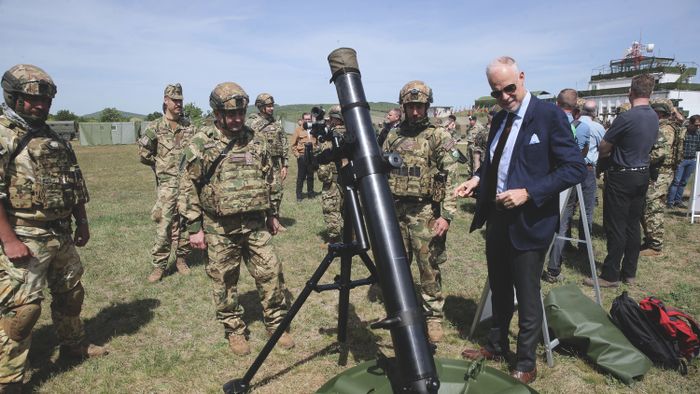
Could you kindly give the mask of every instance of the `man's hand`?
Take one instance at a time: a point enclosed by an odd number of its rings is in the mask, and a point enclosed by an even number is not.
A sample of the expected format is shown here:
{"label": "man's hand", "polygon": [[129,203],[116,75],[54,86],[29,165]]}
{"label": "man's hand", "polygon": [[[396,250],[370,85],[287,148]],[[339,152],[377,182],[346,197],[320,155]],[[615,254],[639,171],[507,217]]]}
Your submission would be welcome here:
{"label": "man's hand", "polygon": [[268,230],[272,235],[276,235],[279,231],[280,224],[278,218],[275,216],[269,216],[266,221],[266,225]]}
{"label": "man's hand", "polygon": [[526,189],[522,188],[523,189],[514,189],[505,191],[496,195],[496,203],[501,204],[504,208],[508,209],[512,209],[520,206],[529,200],[529,195]]}
{"label": "man's hand", "polygon": [[200,249],[206,249],[207,245],[206,244],[205,238],[203,230],[200,230],[196,233],[194,233],[190,234],[189,239],[190,243],[193,248]]}
{"label": "man's hand", "polygon": [[30,257],[34,255],[29,248],[22,242],[18,238],[12,241],[8,241],[3,243],[3,249],[6,256],[13,262],[21,262]]}
{"label": "man's hand", "polygon": [[85,222],[77,224],[74,234],[74,238],[73,238],[75,246],[80,247],[85,246],[88,242],[90,238],[89,225]]}
{"label": "man's hand", "polygon": [[463,183],[456,188],[452,194],[456,197],[472,197],[475,191],[479,184],[480,180],[478,177],[474,177],[469,180]]}
{"label": "man's hand", "polygon": [[448,230],[450,226],[449,222],[445,219],[441,217],[436,219],[432,227],[433,234],[436,236],[443,236]]}
{"label": "man's hand", "polygon": [[284,181],[286,179],[288,172],[288,167],[282,167],[280,170],[280,175],[281,181]]}

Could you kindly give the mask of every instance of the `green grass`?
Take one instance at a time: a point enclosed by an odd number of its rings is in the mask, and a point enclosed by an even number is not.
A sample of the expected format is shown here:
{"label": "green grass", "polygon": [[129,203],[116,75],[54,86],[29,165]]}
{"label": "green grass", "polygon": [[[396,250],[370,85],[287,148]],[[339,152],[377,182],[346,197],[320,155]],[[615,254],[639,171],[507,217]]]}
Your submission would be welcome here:
{"label": "green grass", "polygon": [[[155,228],[148,215],[155,200],[155,186],[151,170],[139,163],[135,146],[77,147],[79,159],[90,189],[91,201],[88,205],[92,238],[81,254],[86,270],[83,280],[87,293],[83,313],[90,340],[110,346],[110,356],[69,366],[56,359],[58,343],[50,322],[48,300],[44,304],[44,313],[34,332],[29,389],[45,393],[218,393],[225,381],[242,376],[266,341],[257,294],[249,273],[243,272],[239,290],[251,333],[252,355],[238,358],[228,350],[221,325],[215,322],[210,283],[199,255],[192,258],[192,276],[170,275],[158,284],[147,284],[146,277],[151,270],[150,253]],[[386,316],[382,304],[368,301],[367,287],[352,290],[346,367],[337,364],[344,356],[336,350],[337,292],[313,293],[294,321],[291,329],[298,346],[290,352],[275,348],[253,381],[257,393],[309,393],[348,367],[373,358],[378,350],[391,354],[392,344],[387,332],[370,330],[369,324]],[[447,337],[437,350],[437,356],[457,359],[464,346],[476,346],[461,337],[469,328],[486,276],[483,234],[467,232],[474,206],[472,201],[459,202],[460,214],[449,231],[448,242],[449,260],[443,267]],[[613,298],[626,289],[635,300],[652,294],[699,317],[700,235],[688,221],[675,213],[668,215],[666,255],[657,259],[640,258],[638,286],[603,291],[604,305],[608,310]],[[555,351],[555,368],[547,368],[542,346],[538,350],[540,375],[532,387],[544,393],[594,392],[599,393],[625,393],[696,392],[700,384],[696,359],[688,376],[653,368],[641,382],[629,387],[604,374],[569,349]],[[285,185],[282,215],[287,231],[274,238],[273,244],[284,266],[287,285],[292,295],[298,295],[326,252],[321,248],[323,228],[319,198],[296,203],[294,192],[295,164]],[[568,282],[580,283],[585,276],[586,257],[567,253],[564,272]],[[596,261],[602,261],[606,254],[599,206],[594,227]],[[365,277],[365,268],[358,262],[353,269],[353,278]],[[323,279],[329,283],[339,270],[336,262]],[[489,362],[491,366],[507,371],[505,364]],[[478,330],[477,341],[483,341],[485,328]],[[593,296],[591,289],[582,288],[585,294]],[[517,333],[516,318],[510,331]],[[544,284],[545,293],[553,286]]]}

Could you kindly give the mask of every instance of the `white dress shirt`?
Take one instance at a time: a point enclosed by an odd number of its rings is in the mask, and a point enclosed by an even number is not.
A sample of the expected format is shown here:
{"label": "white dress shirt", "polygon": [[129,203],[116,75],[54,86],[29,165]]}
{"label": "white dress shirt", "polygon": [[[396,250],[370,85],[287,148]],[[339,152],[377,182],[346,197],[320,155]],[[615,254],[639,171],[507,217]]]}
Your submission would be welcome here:
{"label": "white dress shirt", "polygon": [[[507,190],[507,177],[514,145],[517,139],[520,128],[531,99],[531,93],[528,91],[525,96],[521,105],[515,112],[515,117],[499,163],[497,178],[497,185],[496,192],[500,193]],[[490,146],[490,158],[492,159],[500,137],[504,129],[507,118],[506,116],[499,128]]]}

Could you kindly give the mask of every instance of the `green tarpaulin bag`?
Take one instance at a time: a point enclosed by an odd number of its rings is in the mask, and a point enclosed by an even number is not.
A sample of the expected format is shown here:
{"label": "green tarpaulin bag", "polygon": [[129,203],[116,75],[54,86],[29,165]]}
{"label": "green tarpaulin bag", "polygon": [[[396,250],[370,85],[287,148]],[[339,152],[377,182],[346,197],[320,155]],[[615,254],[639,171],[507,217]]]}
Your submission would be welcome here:
{"label": "green tarpaulin bag", "polygon": [[545,310],[549,327],[557,338],[563,343],[572,345],[586,354],[599,367],[615,376],[625,383],[630,384],[636,379],[641,379],[646,372],[651,368],[652,362],[641,352],[631,344],[620,330],[613,324],[608,315],[599,305],[583,294],[575,284],[570,284],[553,289],[544,299]]}

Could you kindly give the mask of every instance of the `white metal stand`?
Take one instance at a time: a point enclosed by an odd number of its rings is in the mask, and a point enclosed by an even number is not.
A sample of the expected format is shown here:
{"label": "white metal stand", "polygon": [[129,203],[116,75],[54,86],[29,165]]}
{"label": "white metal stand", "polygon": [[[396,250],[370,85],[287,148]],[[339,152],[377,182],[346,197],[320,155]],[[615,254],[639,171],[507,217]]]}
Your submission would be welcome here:
{"label": "white metal stand", "polygon": [[[592,242],[586,214],[581,185],[579,184],[575,186],[579,202],[579,209],[584,230],[584,239],[577,239],[571,238],[555,233],[551,244],[545,257],[545,262],[552,247],[553,243],[558,239],[571,241],[586,244],[594,287],[597,303],[602,306],[602,302],[592,246]],[[492,313],[491,306],[491,292],[488,279],[487,278],[469,333],[469,339],[472,339],[474,333],[479,323],[491,317]],[[551,340],[548,330],[548,324],[541,294],[541,302],[543,314],[543,320],[542,329],[547,362],[550,369],[554,365],[552,352],[555,347],[559,345],[559,339]],[[570,193],[573,188],[570,188],[560,194],[560,219],[564,212]]]}
{"label": "white metal stand", "polygon": [[698,205],[698,200],[700,200],[700,191],[699,176],[698,172],[700,171],[700,152],[696,152],[696,163],[694,175],[693,191],[690,197],[688,214],[690,217],[690,221],[692,225],[696,218],[700,218],[700,213]]}

